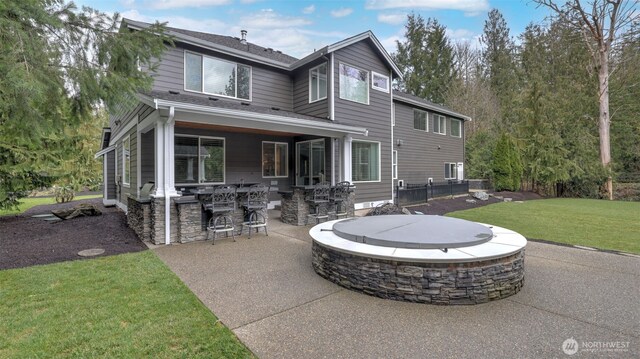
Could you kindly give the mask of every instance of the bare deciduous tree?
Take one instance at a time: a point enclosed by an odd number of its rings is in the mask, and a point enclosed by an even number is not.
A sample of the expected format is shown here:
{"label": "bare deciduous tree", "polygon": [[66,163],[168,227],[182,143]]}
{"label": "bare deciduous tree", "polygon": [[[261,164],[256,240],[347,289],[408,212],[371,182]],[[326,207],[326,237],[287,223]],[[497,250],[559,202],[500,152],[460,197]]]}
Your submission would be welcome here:
{"label": "bare deciduous tree", "polygon": [[[602,165],[610,171],[611,167],[610,125],[611,117],[609,107],[609,78],[615,69],[610,66],[610,59],[613,47],[616,43],[617,37],[622,30],[635,22],[640,21],[640,13],[638,9],[638,0],[593,0],[583,3],[579,0],[569,0],[562,6],[558,5],[556,1],[550,0],[534,0],[538,5],[547,7],[571,26],[581,31],[585,43],[591,54],[593,65],[598,74],[599,123],[600,157]],[[613,187],[610,173],[605,188],[609,199],[613,199]]]}

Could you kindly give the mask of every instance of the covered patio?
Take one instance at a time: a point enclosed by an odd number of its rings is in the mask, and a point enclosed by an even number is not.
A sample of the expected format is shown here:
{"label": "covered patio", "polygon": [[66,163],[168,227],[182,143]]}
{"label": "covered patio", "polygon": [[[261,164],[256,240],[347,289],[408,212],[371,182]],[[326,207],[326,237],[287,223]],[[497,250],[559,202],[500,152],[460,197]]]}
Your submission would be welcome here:
{"label": "covered patio", "polygon": [[[202,208],[202,197],[197,196],[198,191],[221,185],[234,185],[240,188],[259,183],[270,187],[268,208],[273,208],[293,198],[293,194],[307,190],[313,185],[323,182],[334,184],[344,181],[351,182],[351,140],[353,135],[366,136],[368,132],[366,128],[342,125],[330,120],[284,111],[277,108],[265,108],[246,103],[234,103],[189,95],[155,91],[141,96],[141,100],[154,110],[145,119],[135,122],[136,134],[135,149],[130,149],[137,171],[135,193],[133,188],[126,200],[129,222],[142,239],[157,243],[186,242],[205,239],[207,215]],[[284,206],[294,211],[294,218],[304,218],[310,212],[303,199],[297,198],[296,205]],[[154,182],[154,188],[149,194],[141,193],[142,186],[149,182]],[[297,220],[289,223],[300,225],[305,223]]]}

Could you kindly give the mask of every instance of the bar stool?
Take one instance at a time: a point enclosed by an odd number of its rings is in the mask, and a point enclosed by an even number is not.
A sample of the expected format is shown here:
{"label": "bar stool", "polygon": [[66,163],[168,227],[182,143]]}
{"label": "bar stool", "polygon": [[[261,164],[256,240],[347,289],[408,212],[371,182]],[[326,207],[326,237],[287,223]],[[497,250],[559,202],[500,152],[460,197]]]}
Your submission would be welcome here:
{"label": "bar stool", "polygon": [[314,213],[308,213],[306,223],[307,225],[310,217],[315,219],[317,225],[321,218],[328,219],[328,215],[325,210],[325,215],[321,214],[320,206],[324,204],[328,204],[330,201],[330,191],[331,187],[329,182],[320,182],[314,186],[312,191],[310,195],[306,200],[309,204],[309,205],[314,207]]}
{"label": "bar stool", "polygon": [[250,187],[247,193],[246,200],[243,206],[245,213],[245,218],[249,220],[243,221],[241,231],[243,231],[245,226],[248,227],[249,238],[251,238],[251,231],[255,228],[257,234],[260,228],[264,228],[265,233],[268,237],[267,223],[267,219],[262,211],[266,211],[268,206],[268,202],[269,186],[262,184],[255,184]]}
{"label": "bar stool", "polygon": [[345,181],[336,184],[336,186],[332,189],[330,199],[331,202],[334,206],[334,211],[332,214],[336,215],[336,219],[348,216],[348,208],[343,204],[348,200],[350,183],[351,182]]}
{"label": "bar stool", "polygon": [[205,210],[212,212],[212,217],[209,221],[207,227],[207,241],[209,238],[209,233],[213,232],[213,244],[215,244],[216,236],[218,232],[225,232],[225,236],[228,237],[228,233],[231,232],[233,241],[235,242],[235,229],[233,219],[233,213],[236,209],[236,187],[231,185],[220,186],[214,187],[210,205],[205,205]]}

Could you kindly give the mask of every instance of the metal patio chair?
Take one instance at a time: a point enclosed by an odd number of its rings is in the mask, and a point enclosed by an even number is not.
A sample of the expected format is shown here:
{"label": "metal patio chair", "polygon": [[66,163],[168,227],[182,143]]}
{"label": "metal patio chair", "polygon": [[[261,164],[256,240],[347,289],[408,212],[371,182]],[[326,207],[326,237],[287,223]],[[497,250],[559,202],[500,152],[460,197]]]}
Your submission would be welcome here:
{"label": "metal patio chair", "polygon": [[336,184],[335,188],[332,188],[331,193],[329,198],[334,207],[334,212],[331,213],[335,215],[336,219],[340,219],[342,217],[348,217],[348,209],[345,203],[348,199],[349,193],[349,189],[351,185],[349,181],[344,181]]}
{"label": "metal patio chair", "polygon": [[309,206],[314,208],[314,212],[307,215],[306,225],[308,224],[309,218],[313,218],[316,220],[316,224],[319,223],[320,219],[328,219],[328,215],[326,209],[324,214],[321,213],[320,207],[328,205],[330,201],[330,194],[331,186],[329,182],[320,182],[314,186],[309,196],[306,200],[309,204]]}
{"label": "metal patio chair", "polygon": [[267,218],[263,213],[267,210],[268,204],[269,186],[262,184],[256,184],[249,187],[244,204],[242,205],[245,211],[245,220],[242,224],[241,232],[247,226],[249,238],[251,238],[251,233],[254,228],[258,234],[259,229],[263,228],[268,237],[267,222]]}
{"label": "metal patio chair", "polygon": [[235,241],[235,228],[233,218],[233,213],[236,209],[236,187],[229,185],[220,186],[214,187],[210,203],[205,205],[205,210],[210,211],[212,216],[207,225],[207,241],[209,238],[209,233],[213,232],[213,244],[215,244],[216,236],[218,232],[224,232],[226,237],[228,237],[228,233],[231,232],[233,241]]}

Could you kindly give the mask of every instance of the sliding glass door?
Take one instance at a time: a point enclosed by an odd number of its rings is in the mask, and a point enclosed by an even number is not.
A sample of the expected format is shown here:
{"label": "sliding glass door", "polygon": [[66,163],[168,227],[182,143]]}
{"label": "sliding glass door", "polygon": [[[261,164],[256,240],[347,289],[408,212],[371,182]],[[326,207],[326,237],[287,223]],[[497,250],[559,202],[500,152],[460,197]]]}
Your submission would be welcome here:
{"label": "sliding glass door", "polygon": [[323,138],[318,140],[305,141],[296,143],[296,185],[313,185],[326,180],[325,167],[325,142]]}

